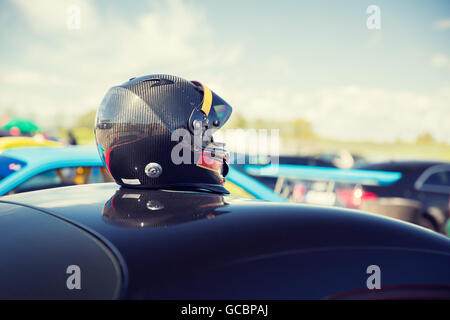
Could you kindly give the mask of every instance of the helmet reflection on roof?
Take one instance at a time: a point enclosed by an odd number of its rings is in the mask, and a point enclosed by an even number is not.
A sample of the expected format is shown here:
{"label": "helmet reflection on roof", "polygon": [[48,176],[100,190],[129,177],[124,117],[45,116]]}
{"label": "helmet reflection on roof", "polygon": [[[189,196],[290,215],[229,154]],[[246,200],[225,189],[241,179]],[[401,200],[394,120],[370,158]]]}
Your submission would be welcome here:
{"label": "helmet reflection on roof", "polygon": [[101,157],[110,173],[117,183],[125,187],[160,189],[204,189],[223,193],[227,193],[223,185],[228,169],[225,151],[222,144],[215,143],[212,137],[213,133],[224,125],[230,116],[232,109],[227,103],[207,87],[198,82],[191,82],[178,77],[166,75],[152,75],[133,79],[108,91],[97,112],[95,128],[96,143]]}
{"label": "helmet reflection on roof", "polygon": [[102,213],[103,219],[109,223],[124,227],[134,227],[138,228],[147,227],[167,227],[202,219],[212,219],[219,215],[227,213],[226,207],[228,204],[224,199],[223,194],[208,194],[195,192],[190,194],[188,202],[184,193],[172,190],[135,190],[128,188],[121,188],[114,194],[104,206]]}

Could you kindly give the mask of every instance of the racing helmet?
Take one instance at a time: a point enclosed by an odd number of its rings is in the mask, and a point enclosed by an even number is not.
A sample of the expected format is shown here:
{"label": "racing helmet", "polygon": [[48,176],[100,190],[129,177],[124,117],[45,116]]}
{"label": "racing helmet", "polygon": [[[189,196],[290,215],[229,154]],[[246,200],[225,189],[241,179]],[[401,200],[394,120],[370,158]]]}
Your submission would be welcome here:
{"label": "racing helmet", "polygon": [[132,79],[123,84],[112,88],[107,92],[97,112],[95,123],[95,138],[100,157],[111,175],[118,184],[125,187],[149,189],[172,189],[195,190],[202,189],[222,193],[229,193],[223,186],[228,167],[224,144],[214,142],[212,134],[222,127],[230,117],[232,110],[231,106],[207,87],[199,82],[186,80],[172,75],[151,75]]}

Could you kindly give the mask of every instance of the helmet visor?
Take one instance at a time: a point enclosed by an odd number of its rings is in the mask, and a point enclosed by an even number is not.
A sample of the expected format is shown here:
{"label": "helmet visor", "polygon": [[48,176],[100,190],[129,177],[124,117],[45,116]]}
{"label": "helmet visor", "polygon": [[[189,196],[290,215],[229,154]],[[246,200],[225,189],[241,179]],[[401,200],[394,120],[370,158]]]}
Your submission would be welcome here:
{"label": "helmet visor", "polygon": [[232,111],[232,107],[229,105],[219,97],[216,96],[213,100],[212,106],[210,112],[208,116],[208,122],[213,123],[213,126],[215,121],[219,125],[215,127],[219,128],[222,127],[228,120],[231,115]]}
{"label": "helmet visor", "polygon": [[213,92],[207,87],[198,82],[192,81],[203,94],[203,99],[201,104],[198,108],[194,109],[192,114],[190,120],[191,125],[195,128],[194,121],[197,120],[202,122],[204,124],[201,126],[211,129],[218,129],[222,127],[228,120],[231,115],[232,111],[232,107],[225,101]]}

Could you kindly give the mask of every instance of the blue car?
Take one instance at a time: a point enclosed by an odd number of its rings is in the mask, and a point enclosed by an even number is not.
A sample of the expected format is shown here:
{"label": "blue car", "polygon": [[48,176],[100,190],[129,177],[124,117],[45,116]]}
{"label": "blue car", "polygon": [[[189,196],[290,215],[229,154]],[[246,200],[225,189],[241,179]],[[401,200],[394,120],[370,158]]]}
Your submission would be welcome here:
{"label": "blue car", "polygon": [[[30,147],[7,149],[0,154],[0,195],[12,194],[36,190],[90,183],[112,182],[113,180],[103,165],[95,147],[89,146],[67,146],[65,147]],[[226,187],[235,195],[270,201],[287,201],[263,184],[231,167],[227,178]]]}

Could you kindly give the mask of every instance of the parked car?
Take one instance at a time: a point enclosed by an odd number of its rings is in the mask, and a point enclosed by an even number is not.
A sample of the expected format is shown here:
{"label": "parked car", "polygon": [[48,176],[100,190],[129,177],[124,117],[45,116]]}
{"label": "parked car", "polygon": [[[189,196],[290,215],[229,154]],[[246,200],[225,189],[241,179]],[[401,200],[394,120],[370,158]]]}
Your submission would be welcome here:
{"label": "parked car", "polygon": [[341,184],[389,185],[401,178],[401,173],[397,172],[355,169],[343,169],[327,167],[281,164],[270,164],[268,165],[244,165],[243,170],[253,176],[275,179],[276,183],[274,192],[294,202],[304,202],[309,204],[322,205],[341,205],[336,194],[336,185]]}
{"label": "parked car", "polygon": [[31,147],[7,149],[0,154],[0,195],[18,193],[42,189],[66,186],[77,184],[105,182],[113,181],[104,167],[95,148],[91,147],[81,147],[71,146],[69,147]]}
{"label": "parked car", "polygon": [[276,193],[270,188],[264,184],[252,177],[238,170],[232,166],[230,166],[228,174],[226,178],[225,184],[225,188],[230,191],[231,195],[268,201],[281,202],[287,202],[287,199]]}
{"label": "parked car", "polygon": [[237,198],[211,192],[127,189],[112,183],[102,183],[44,190],[0,197],[0,255],[2,271],[0,275],[0,298],[7,299],[297,299],[450,299],[450,239],[422,228],[396,220],[352,210],[277,203]]}
{"label": "parked car", "polygon": [[[450,179],[450,164],[439,162],[413,161],[398,161],[364,165],[354,169],[343,169],[285,165],[279,165],[276,173],[269,175],[277,179],[275,192],[294,202],[304,202],[310,204],[337,206],[343,206],[348,208],[361,209],[398,218],[400,213],[406,220],[445,234],[446,225],[449,215]],[[268,176],[263,172],[269,170],[271,166],[261,166],[249,165],[244,167],[246,171],[254,175]]]}
{"label": "parked car", "polygon": [[[67,146],[63,147],[38,147],[8,149],[0,154],[0,195],[10,194],[49,188],[68,186],[78,184],[109,182],[113,181],[103,164],[95,147],[87,146]],[[243,173],[231,168],[229,172],[225,186],[230,191],[232,195],[270,201],[286,201],[285,199],[263,184]]]}
{"label": "parked car", "polygon": [[277,181],[277,177],[267,176],[253,175],[249,170],[248,172],[247,167],[257,165],[262,166],[270,164],[281,164],[285,165],[308,166],[331,168],[335,168],[336,167],[332,162],[312,156],[280,156],[274,159],[271,157],[254,157],[247,155],[242,156],[243,164],[237,163],[232,163],[232,167],[250,176],[275,191]]}
{"label": "parked car", "polygon": [[35,147],[42,146],[60,146],[64,145],[60,142],[49,140],[42,138],[28,137],[21,136],[17,137],[0,137],[0,151],[11,148],[28,147],[37,146]]}
{"label": "parked car", "polygon": [[380,170],[401,173],[401,178],[394,183],[389,185],[370,186],[360,185],[342,185],[337,187],[338,198],[340,202],[349,207],[360,207],[364,201],[380,198],[401,198],[415,200],[421,203],[423,211],[419,224],[439,232],[445,233],[446,223],[449,217],[450,177],[450,163],[427,161],[391,161],[364,165],[358,168],[366,170]]}

